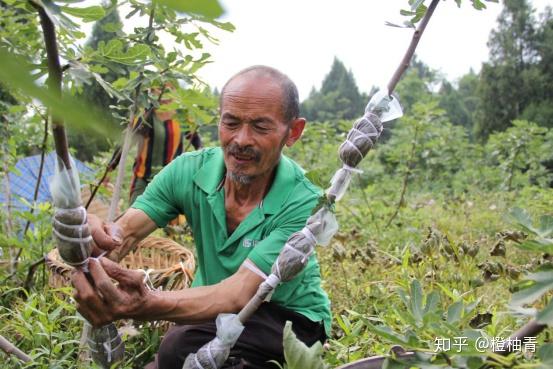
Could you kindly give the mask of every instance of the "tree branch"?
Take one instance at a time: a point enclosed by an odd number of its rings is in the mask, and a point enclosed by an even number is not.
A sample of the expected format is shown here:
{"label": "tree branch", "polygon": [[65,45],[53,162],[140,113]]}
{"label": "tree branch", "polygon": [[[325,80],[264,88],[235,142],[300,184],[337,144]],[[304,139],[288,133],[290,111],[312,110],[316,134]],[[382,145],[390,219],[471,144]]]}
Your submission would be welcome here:
{"label": "tree branch", "polygon": [[[59,56],[56,39],[55,27],[43,8],[32,2],[30,3],[37,9],[39,16],[42,30],[43,30],[45,46],[47,55],[48,71],[48,77],[47,82],[50,91],[60,97],[61,95],[62,69],[59,60]],[[56,153],[67,170],[71,169],[70,157],[69,155],[67,139],[62,119],[57,115],[55,111],[52,111],[53,133]]]}
{"label": "tree branch", "polygon": [[397,84],[406,70],[409,66],[416,49],[419,41],[435,9],[438,4],[439,0],[433,0],[429,6],[419,26],[414,33],[410,44],[402,60],[396,70],[393,76],[389,82],[387,86],[388,94],[392,94]]}
{"label": "tree branch", "polygon": [[31,357],[26,354],[19,349],[5,338],[1,335],[0,336],[0,349],[9,355],[13,355],[15,356],[20,360],[26,363],[32,361]]}
{"label": "tree branch", "polygon": [[[138,111],[138,98],[142,85],[142,81],[140,81],[135,89],[133,103],[126,132],[121,151],[121,155],[119,163],[119,167],[113,194],[108,213],[107,221],[110,222],[114,220],[120,197],[120,194],[125,173],[125,165],[129,150],[133,133],[133,124]],[[150,45],[153,40],[153,24],[155,12],[155,2],[151,3],[152,8],[150,12],[148,24],[148,31],[146,35],[145,43]],[[139,79],[143,77],[143,71],[141,71]]]}

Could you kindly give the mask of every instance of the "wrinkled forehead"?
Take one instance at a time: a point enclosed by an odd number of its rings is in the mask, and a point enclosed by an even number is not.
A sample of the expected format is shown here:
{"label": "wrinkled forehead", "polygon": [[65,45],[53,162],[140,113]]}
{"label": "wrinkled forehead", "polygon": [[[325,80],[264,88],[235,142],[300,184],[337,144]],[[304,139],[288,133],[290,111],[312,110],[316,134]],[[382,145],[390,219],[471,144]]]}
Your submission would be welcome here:
{"label": "wrinkled forehead", "polygon": [[283,120],[283,111],[284,106],[283,101],[283,92],[280,83],[274,78],[270,76],[250,73],[233,78],[225,87],[221,99],[220,113],[222,114],[230,108],[232,114],[258,114],[262,111],[273,114]]}
{"label": "wrinkled forehead", "polygon": [[282,87],[277,79],[269,75],[252,71],[252,72],[237,76],[227,83],[223,92],[223,103],[226,96],[254,96],[260,98],[267,96],[269,96],[274,99],[276,94],[278,96],[280,101],[282,101]]}

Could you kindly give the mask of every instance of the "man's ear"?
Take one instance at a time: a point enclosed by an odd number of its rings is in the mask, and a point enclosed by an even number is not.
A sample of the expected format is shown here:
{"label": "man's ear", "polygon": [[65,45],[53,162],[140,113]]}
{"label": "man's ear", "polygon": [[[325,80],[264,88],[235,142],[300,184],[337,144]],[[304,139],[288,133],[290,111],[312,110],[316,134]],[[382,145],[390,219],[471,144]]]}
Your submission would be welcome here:
{"label": "man's ear", "polygon": [[301,138],[306,123],[306,119],[302,118],[295,118],[290,124],[290,131],[289,136],[285,143],[287,147],[291,147],[297,140]]}

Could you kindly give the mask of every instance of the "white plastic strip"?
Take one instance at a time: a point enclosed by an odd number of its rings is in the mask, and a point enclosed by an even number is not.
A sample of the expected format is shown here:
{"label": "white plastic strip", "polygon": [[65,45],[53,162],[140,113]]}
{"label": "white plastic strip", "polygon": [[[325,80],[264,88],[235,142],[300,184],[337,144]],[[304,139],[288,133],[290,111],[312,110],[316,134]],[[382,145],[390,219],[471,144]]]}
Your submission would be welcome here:
{"label": "white plastic strip", "polygon": [[[356,138],[361,137],[365,137],[370,139],[370,138],[374,137],[378,137],[380,135],[376,132],[372,133],[366,133],[354,127],[350,129],[350,132],[355,131],[359,133],[361,135],[356,137]],[[374,124],[367,119],[372,126],[377,130],[376,127],[374,127]]]}
{"label": "white plastic strip", "polygon": [[350,166],[346,164],[343,164],[342,169],[343,169],[352,173],[356,173],[360,174],[363,173],[363,170],[353,167]]}
{"label": "white plastic strip", "polygon": [[209,342],[207,348],[208,357],[210,364],[212,368],[218,368],[212,355],[211,350],[211,346],[213,342],[213,340]]}
{"label": "white plastic strip", "polygon": [[201,364],[198,359],[197,356],[197,354],[194,354],[194,360],[197,368],[201,369],[205,369]]}
{"label": "white plastic strip", "polygon": [[280,278],[276,275],[274,274],[270,274],[265,281],[265,283],[272,287],[274,289],[277,287],[280,282]]}
{"label": "white plastic strip", "polygon": [[364,158],[364,155],[362,153],[353,142],[348,139],[345,140],[347,141],[343,142],[351,145],[354,149],[359,154],[361,158]]}
{"label": "white plastic strip", "polygon": [[306,264],[305,263],[314,251],[314,247],[311,247],[310,251],[308,253],[304,253],[298,250],[291,246],[287,243],[288,244],[285,244],[284,248],[287,248],[298,254],[302,256],[302,258],[301,260],[302,264]]}
{"label": "white plastic strip", "polygon": [[243,262],[242,266],[243,266],[251,271],[264,279],[267,279],[268,277],[265,273],[256,266],[251,260],[247,259]]}
{"label": "white plastic strip", "polygon": [[54,217],[54,223],[69,229],[82,229],[86,224],[86,217],[85,219],[85,223],[73,225],[69,225],[61,222]]}
{"label": "white plastic strip", "polygon": [[84,238],[78,238],[68,237],[60,233],[54,228],[53,231],[56,236],[62,240],[67,242],[74,243],[78,243],[80,244],[92,242],[92,236],[88,236]]}

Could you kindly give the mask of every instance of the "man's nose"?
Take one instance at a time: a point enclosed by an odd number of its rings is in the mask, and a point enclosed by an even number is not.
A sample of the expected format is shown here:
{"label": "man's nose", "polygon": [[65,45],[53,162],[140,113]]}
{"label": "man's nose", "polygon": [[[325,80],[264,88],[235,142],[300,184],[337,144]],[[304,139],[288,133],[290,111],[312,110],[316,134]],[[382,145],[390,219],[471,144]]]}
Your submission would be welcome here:
{"label": "man's nose", "polygon": [[234,140],[237,145],[241,147],[245,147],[251,145],[253,141],[252,130],[249,124],[243,124],[235,135]]}

